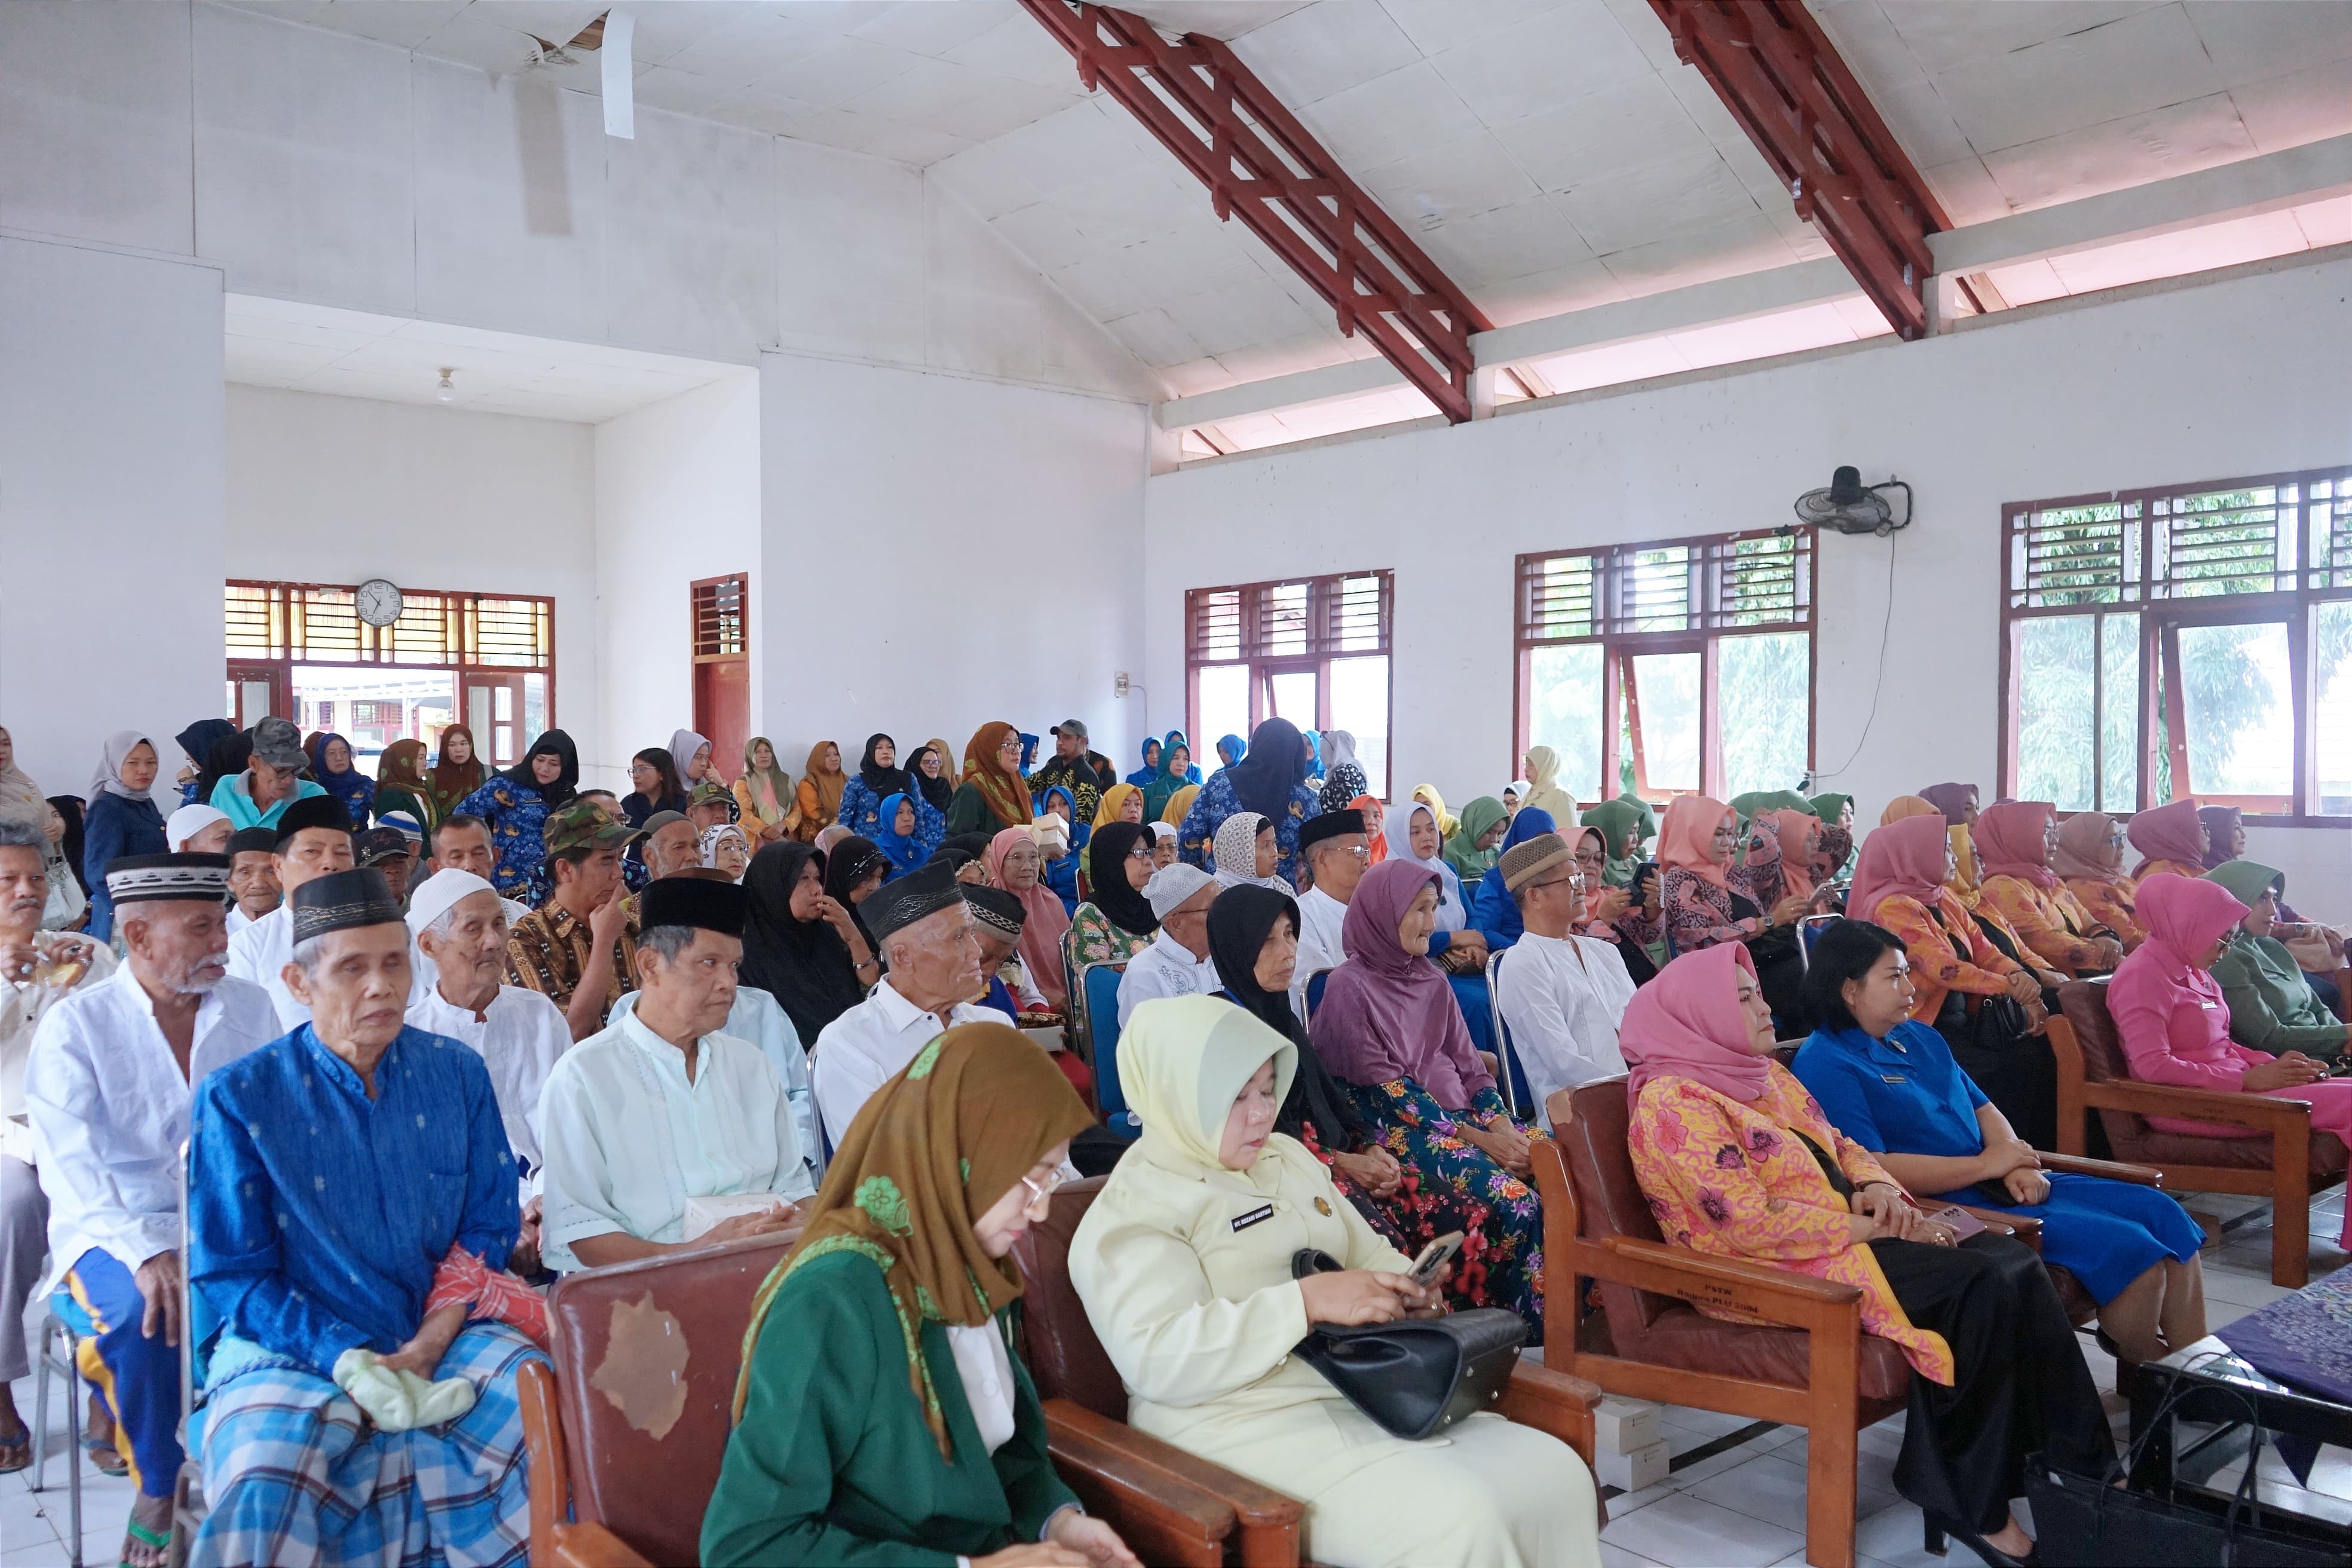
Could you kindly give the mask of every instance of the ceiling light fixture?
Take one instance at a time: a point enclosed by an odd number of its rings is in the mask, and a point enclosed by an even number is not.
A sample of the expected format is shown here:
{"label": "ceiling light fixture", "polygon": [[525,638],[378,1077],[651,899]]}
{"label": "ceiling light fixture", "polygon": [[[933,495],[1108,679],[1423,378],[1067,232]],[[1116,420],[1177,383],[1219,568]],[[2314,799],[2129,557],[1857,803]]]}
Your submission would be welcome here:
{"label": "ceiling light fixture", "polygon": [[436,401],[443,405],[450,405],[456,401],[457,394],[452,379],[455,371],[450,367],[442,367],[440,374],[440,378],[435,393]]}

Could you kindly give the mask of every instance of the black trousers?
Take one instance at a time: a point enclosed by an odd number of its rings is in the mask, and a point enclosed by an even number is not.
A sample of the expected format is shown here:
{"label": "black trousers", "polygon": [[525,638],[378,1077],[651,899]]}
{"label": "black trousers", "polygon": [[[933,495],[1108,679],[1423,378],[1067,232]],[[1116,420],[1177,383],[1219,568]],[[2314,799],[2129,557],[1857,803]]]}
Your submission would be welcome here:
{"label": "black trousers", "polygon": [[1897,1490],[1934,1520],[1981,1534],[2005,1526],[2011,1500],[2023,1493],[2022,1464],[2032,1453],[2047,1453],[2053,1463],[2080,1474],[2105,1475],[2116,1460],[2112,1435],[2075,1336],[2038,1254],[2014,1239],[1984,1234],[1952,1248],[1889,1239],[1869,1244],[1895,1297],[1915,1326],[1942,1335],[1953,1352],[1957,1381],[1948,1388],[1915,1374],[1903,1445],[1894,1475]]}

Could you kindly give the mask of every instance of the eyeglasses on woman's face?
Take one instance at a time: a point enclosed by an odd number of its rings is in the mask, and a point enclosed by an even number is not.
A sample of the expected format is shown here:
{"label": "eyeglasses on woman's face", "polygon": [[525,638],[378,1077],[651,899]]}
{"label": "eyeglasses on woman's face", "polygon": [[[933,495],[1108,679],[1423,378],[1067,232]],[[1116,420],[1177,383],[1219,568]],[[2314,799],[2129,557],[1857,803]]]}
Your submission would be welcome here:
{"label": "eyeglasses on woman's face", "polygon": [[1139,842],[1126,854],[1126,858],[1131,860],[1151,860],[1154,857],[1154,847],[1152,842],[1147,839]]}
{"label": "eyeglasses on woman's face", "polygon": [[1066,1173],[1057,1169],[1048,1173],[1042,1180],[1024,1174],[1019,1180],[1029,1194],[1028,1208],[1033,1214],[1045,1207],[1053,1194],[1066,1181]]}

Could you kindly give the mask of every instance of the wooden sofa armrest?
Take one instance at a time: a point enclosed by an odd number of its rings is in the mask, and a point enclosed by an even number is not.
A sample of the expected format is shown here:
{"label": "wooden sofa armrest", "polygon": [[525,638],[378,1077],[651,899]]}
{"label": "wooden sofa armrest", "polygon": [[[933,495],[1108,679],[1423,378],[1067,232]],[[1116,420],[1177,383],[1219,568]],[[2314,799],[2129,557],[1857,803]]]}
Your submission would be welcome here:
{"label": "wooden sofa armrest", "polygon": [[2080,1174],[2137,1184],[2161,1187],[2165,1174],[2159,1170],[2150,1166],[2037,1151],[2038,1157],[2045,1172]]}
{"label": "wooden sofa armrest", "polygon": [[2275,1133],[2299,1122],[2307,1128],[2310,1111],[2308,1102],[2258,1094],[2198,1089],[2132,1080],[2110,1080],[2083,1084],[2084,1103],[2091,1107],[2228,1123]]}
{"label": "wooden sofa armrest", "polygon": [[1716,1257],[1667,1244],[1619,1236],[1578,1242],[1573,1254],[1578,1273],[1789,1327],[1811,1328],[1823,1324],[1831,1314],[1856,1312],[1862,1294],[1857,1288],[1817,1279],[1762,1262]]}
{"label": "wooden sofa armrest", "polygon": [[536,1550],[531,1556],[532,1568],[654,1568],[650,1562],[625,1544],[601,1524],[559,1524],[552,1527],[551,1547],[543,1563]]}
{"label": "wooden sofa armrest", "polygon": [[1523,1359],[1517,1363],[1495,1408],[1510,1420],[1545,1432],[1573,1447],[1590,1467],[1593,1459],[1594,1408],[1605,1394],[1597,1384]]}
{"label": "wooden sofa armrest", "polygon": [[545,1568],[555,1552],[553,1530],[571,1514],[568,1470],[555,1373],[548,1363],[533,1360],[525,1362],[517,1372],[518,1394],[526,1447],[529,1538],[532,1568]]}
{"label": "wooden sofa armrest", "polygon": [[[1193,1475],[1213,1473],[1247,1494],[1253,1483],[1066,1400],[1047,1400],[1048,1452],[1056,1468],[1090,1512],[1112,1525],[1133,1552],[1147,1563],[1222,1568],[1228,1542],[1241,1523],[1234,1505]],[[1258,1487],[1252,1500],[1257,1517],[1271,1521],[1244,1542],[1244,1563],[1297,1563],[1304,1505]],[[1287,1544],[1287,1551],[1266,1551],[1269,1533]]]}
{"label": "wooden sofa armrest", "polygon": [[1249,1479],[1210,1460],[1100,1415],[1066,1398],[1054,1398],[1044,1403],[1050,1430],[1067,1429],[1090,1436],[1213,1494],[1233,1509],[1242,1527],[1296,1528],[1303,1519],[1306,1505],[1286,1494]]}
{"label": "wooden sofa armrest", "polygon": [[2038,1254],[2042,1249],[2042,1222],[2036,1218],[2002,1211],[1956,1204],[1964,1213],[1976,1219],[1993,1234],[2012,1237],[2029,1246]]}

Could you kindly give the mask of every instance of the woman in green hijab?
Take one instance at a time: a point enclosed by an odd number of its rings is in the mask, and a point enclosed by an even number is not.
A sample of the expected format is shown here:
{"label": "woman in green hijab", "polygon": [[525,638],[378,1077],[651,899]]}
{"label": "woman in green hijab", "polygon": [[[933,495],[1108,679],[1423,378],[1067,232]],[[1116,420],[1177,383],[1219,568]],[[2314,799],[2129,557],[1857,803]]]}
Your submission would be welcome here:
{"label": "woman in green hijab", "polygon": [[1137,1561],[1105,1522],[1087,1517],[1050,1462],[1042,1405],[1014,1349],[1007,1317],[1024,1283],[1009,1255],[1020,1233],[1045,1218],[1071,1138],[1093,1120],[1054,1062],[1006,1025],[968,1024],[946,1031],[871,1098],[849,1127],[796,1246],[755,1296],[721,1473],[703,1521],[700,1554],[705,1564],[907,1564],[913,1568],[993,1568],[1002,1554],[1034,1562],[1035,1542],[1052,1542],[1101,1568],[1137,1568]]}
{"label": "woman in green hijab", "polygon": [[1170,801],[1187,785],[1202,783],[1199,770],[1192,765],[1188,739],[1181,730],[1171,730],[1163,740],[1158,769],[1150,783],[1143,788],[1144,821],[1158,821]]}
{"label": "woman in green hijab", "polygon": [[2343,1056],[2352,1031],[2321,1004],[2290,951],[2273,934],[2284,893],[2284,873],[2239,858],[2207,871],[2203,879],[2221,885],[2249,909],[2210,973],[2221,985],[2231,1016],[2231,1037],[2237,1043],[2274,1055],[2293,1050],[2330,1060]]}
{"label": "woman in green hijab", "polygon": [[[1437,1296],[1409,1279],[1411,1263],[1365,1221],[1304,1144],[1273,1129],[1297,1065],[1297,1047],[1250,1012],[1213,996],[1183,996],[1143,1003],[1119,1038],[1120,1078],[1145,1131],[1113,1172],[1075,1233],[1069,1255],[1071,1280],[1129,1395],[1129,1425],[1306,1503],[1302,1555],[1342,1568],[1591,1568],[1598,1563],[1594,1481],[1573,1450],[1544,1433],[1482,1412],[1421,1443],[1389,1436],[1294,1351],[1311,1325],[1388,1322],[1433,1310]],[[1291,1259],[1304,1247],[1328,1253],[1342,1268],[1296,1279]]]}
{"label": "woman in green hijab", "polygon": [[1820,850],[1830,865],[1824,880],[1834,880],[1844,876],[1852,864],[1854,849],[1853,796],[1840,793],[1827,793],[1811,797],[1811,810],[1823,824]]}
{"label": "woman in green hijab", "polygon": [[1466,889],[1484,876],[1499,859],[1499,845],[1509,826],[1509,813],[1498,798],[1481,795],[1468,802],[1462,811],[1456,831],[1445,839],[1442,858],[1454,868]]}
{"label": "woman in green hijab", "polygon": [[1602,883],[1610,887],[1629,888],[1641,859],[1639,847],[1643,837],[1641,830],[1649,812],[1637,803],[1617,798],[1605,801],[1582,814],[1580,826],[1600,829],[1607,845]]}

